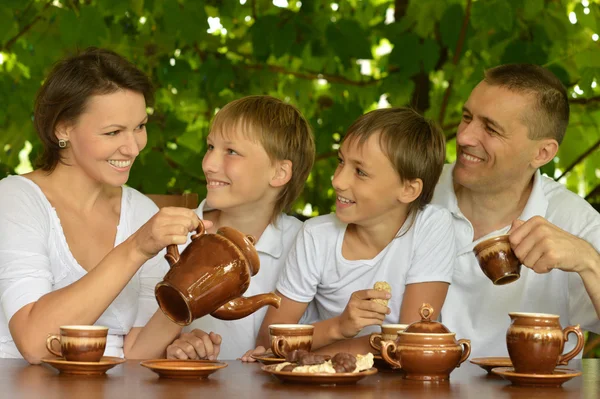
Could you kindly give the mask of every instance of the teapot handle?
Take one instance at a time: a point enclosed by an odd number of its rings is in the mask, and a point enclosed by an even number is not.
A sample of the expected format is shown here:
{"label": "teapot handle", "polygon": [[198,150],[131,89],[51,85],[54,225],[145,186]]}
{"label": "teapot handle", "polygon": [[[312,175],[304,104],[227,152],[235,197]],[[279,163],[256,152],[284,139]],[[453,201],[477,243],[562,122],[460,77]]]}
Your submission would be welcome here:
{"label": "teapot handle", "polygon": [[[171,244],[167,246],[167,252],[165,256],[170,266],[172,266],[178,262],[180,257],[178,246],[175,244]],[[201,219],[199,219],[199,223],[196,229],[196,234],[192,235],[191,238],[192,241],[196,239],[201,235],[205,234],[205,227]]]}

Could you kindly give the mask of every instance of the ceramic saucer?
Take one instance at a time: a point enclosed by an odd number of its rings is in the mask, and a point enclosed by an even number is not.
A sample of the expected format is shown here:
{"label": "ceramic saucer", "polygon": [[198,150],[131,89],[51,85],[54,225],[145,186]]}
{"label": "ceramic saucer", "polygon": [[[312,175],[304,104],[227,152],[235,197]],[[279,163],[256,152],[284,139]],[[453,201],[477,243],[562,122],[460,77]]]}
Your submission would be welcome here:
{"label": "ceramic saucer", "polygon": [[380,370],[391,371],[400,371],[403,369],[399,368],[393,367],[384,360],[380,354],[375,354],[373,355],[374,367],[375,367]]}
{"label": "ceramic saucer", "polygon": [[140,362],[140,365],[149,369],[158,374],[161,378],[184,379],[201,379],[206,378],[211,374],[220,369],[227,367],[227,363],[217,361],[203,360],[188,360],[166,359],[154,359]]}
{"label": "ceramic saucer", "polygon": [[552,374],[536,374],[518,373],[511,367],[501,367],[499,368],[493,368],[492,373],[499,375],[508,380],[514,385],[523,386],[548,387],[560,387],[565,382],[575,377],[582,375],[581,371],[563,368],[556,368]]}
{"label": "ceramic saucer", "polygon": [[106,371],[126,361],[125,359],[117,357],[102,357],[99,362],[84,362],[68,361],[63,358],[49,358],[41,359],[42,363],[46,363],[55,368],[62,374],[91,376],[104,375]]}
{"label": "ceramic saucer", "polygon": [[266,365],[261,368],[262,370],[271,374],[283,382],[287,382],[314,385],[345,385],[354,384],[365,377],[376,374],[378,371],[375,367],[367,370],[356,373],[308,373],[292,372],[276,371],[276,365]]}
{"label": "ceramic saucer", "polygon": [[483,357],[477,358],[470,359],[470,363],[477,365],[485,370],[490,373],[493,368],[502,367],[512,367],[512,363],[509,357]]}
{"label": "ceramic saucer", "polygon": [[280,358],[275,355],[271,353],[264,353],[266,354],[258,355],[251,355],[252,358],[263,364],[268,365],[276,364],[281,363],[286,361],[285,358]]}

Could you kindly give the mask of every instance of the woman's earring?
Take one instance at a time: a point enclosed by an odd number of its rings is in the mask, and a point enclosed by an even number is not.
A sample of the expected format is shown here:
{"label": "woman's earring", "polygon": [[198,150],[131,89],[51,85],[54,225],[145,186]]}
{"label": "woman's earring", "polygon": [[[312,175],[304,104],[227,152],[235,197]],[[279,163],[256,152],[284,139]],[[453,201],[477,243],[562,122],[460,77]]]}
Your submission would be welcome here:
{"label": "woman's earring", "polygon": [[59,139],[58,142],[58,146],[63,149],[67,147],[67,140],[61,139]]}

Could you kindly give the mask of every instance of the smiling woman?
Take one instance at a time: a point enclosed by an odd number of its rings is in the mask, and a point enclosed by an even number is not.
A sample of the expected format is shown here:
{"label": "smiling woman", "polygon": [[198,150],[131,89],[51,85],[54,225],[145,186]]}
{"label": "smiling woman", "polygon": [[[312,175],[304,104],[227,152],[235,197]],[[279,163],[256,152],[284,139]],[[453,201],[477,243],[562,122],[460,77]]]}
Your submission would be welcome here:
{"label": "smiling woman", "polygon": [[167,345],[180,333],[180,327],[170,322],[157,308],[153,288],[169,269],[162,256],[155,256],[169,244],[186,243],[188,232],[196,228],[199,220],[191,209],[165,208],[159,211],[152,201],[137,191],[125,186],[134,161],[147,142],[146,125],[147,120],[146,107],[152,99],[152,87],[147,77],[132,64],[111,51],[91,48],[78,55],[57,63],[45,81],[35,101],[34,123],[44,148],[37,170],[21,176],[10,176],[0,181],[0,293],[3,302],[0,312],[0,357],[25,357],[30,363],[39,363],[46,354],[46,337],[65,325],[101,325],[109,328],[105,355],[137,358],[161,356]]}

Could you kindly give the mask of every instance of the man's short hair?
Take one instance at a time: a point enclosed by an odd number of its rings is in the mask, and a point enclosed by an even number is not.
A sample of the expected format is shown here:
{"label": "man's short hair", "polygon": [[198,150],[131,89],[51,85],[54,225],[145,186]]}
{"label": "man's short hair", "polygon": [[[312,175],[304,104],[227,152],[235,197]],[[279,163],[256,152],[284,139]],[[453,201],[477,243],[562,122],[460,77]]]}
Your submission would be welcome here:
{"label": "man's short hair", "polygon": [[529,129],[528,137],[533,140],[537,140],[545,138],[554,138],[560,145],[565,134],[569,120],[569,103],[566,89],[559,79],[550,71],[540,66],[531,64],[507,64],[486,70],[484,81],[493,86],[500,86],[512,91],[519,93],[531,95],[534,100],[532,110],[524,112],[523,121]]}

